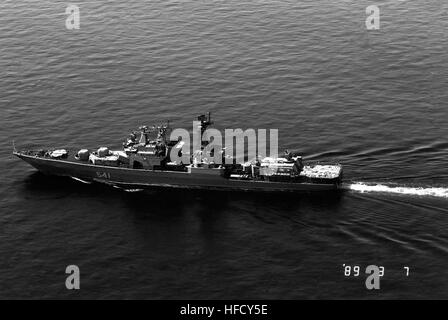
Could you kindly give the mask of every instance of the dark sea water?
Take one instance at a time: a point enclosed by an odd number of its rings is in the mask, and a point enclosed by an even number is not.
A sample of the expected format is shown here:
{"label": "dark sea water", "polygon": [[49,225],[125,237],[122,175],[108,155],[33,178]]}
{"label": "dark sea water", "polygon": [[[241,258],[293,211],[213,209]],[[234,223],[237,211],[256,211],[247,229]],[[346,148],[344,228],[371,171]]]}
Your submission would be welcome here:
{"label": "dark sea water", "polygon": [[[309,298],[448,298],[448,140],[448,2],[443,0],[369,1],[180,0],[78,1],[82,22],[79,30],[65,29],[66,1],[14,1],[0,2],[0,280],[0,298],[182,298],[205,299],[257,298],[286,299]],[[120,147],[123,139],[137,125],[159,123],[169,119],[174,127],[190,127],[193,117],[210,110],[218,128],[278,128],[280,148],[300,149],[306,160],[337,160],[345,166],[344,190],[334,194],[310,195],[263,194],[159,190],[137,193],[42,176],[36,170],[11,155],[13,139],[17,145],[95,147],[101,146]],[[367,291],[365,268],[371,264],[386,267],[380,290]],[[74,263],[81,269],[81,291],[70,291],[65,288],[65,268]],[[381,10],[381,30],[366,31],[366,6],[376,4]],[[362,267],[359,277],[345,277],[343,264]]]}

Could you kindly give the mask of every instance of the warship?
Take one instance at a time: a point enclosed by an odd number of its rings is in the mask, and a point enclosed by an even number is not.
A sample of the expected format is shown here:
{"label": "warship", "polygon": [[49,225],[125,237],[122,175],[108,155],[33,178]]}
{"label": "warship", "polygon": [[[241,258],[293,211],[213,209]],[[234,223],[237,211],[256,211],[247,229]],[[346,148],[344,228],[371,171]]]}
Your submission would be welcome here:
{"label": "warship", "polygon": [[[80,149],[58,148],[27,150],[17,150],[15,146],[13,154],[26,162],[44,174],[69,177],[82,183],[102,183],[129,191],[158,187],[176,188],[225,190],[261,191],[274,192],[315,191],[337,190],[342,182],[342,168],[341,164],[315,162],[315,163],[304,162],[301,155],[296,152],[286,151],[283,157],[257,157],[249,161],[238,162],[232,155],[227,155],[224,147],[220,151],[223,161],[212,161],[206,157],[195,157],[203,152],[206,146],[203,142],[197,150],[192,150],[190,157],[187,151],[182,150],[182,140],[170,141],[171,130],[169,123],[152,127],[140,126],[138,130],[131,133],[119,150],[110,150],[107,146],[92,150],[84,148]],[[198,121],[202,134],[212,123],[210,114],[198,116]],[[176,153],[184,157],[188,155],[191,161],[179,161],[178,156],[174,161],[172,155]]]}

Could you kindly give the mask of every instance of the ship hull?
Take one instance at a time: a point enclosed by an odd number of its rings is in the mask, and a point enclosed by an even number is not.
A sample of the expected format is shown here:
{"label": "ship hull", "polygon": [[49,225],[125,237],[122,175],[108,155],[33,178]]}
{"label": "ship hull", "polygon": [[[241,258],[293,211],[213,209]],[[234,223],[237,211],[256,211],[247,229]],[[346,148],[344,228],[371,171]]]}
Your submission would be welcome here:
{"label": "ship hull", "polygon": [[188,172],[147,170],[95,165],[84,163],[45,158],[15,152],[14,154],[40,171],[45,174],[70,177],[79,180],[87,182],[97,182],[124,188],[142,188],[163,187],[197,189],[230,190],[260,191],[275,192],[316,191],[334,190],[338,188],[339,181],[334,181],[326,183],[295,183],[228,179],[219,176],[201,175],[192,174]]}

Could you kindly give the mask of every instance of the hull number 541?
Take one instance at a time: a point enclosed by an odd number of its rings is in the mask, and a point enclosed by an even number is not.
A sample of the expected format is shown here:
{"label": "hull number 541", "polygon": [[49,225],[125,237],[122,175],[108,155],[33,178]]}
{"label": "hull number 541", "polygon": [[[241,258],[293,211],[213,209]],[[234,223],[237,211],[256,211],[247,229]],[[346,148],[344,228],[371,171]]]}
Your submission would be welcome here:
{"label": "hull number 541", "polygon": [[110,173],[106,172],[96,172],[97,177],[99,178],[110,179]]}

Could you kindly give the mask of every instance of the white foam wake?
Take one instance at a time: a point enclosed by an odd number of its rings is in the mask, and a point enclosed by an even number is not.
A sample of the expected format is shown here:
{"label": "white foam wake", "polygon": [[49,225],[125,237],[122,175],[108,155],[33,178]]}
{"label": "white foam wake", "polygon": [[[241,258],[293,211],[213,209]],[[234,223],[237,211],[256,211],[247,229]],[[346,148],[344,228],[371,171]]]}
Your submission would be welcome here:
{"label": "white foam wake", "polygon": [[129,189],[114,185],[113,186],[114,188],[122,190],[126,192],[132,193],[136,192],[140,192],[144,190],[142,189]]}
{"label": "white foam wake", "polygon": [[430,196],[437,197],[448,198],[448,188],[440,187],[411,187],[390,185],[378,184],[353,183],[348,186],[348,189],[364,193],[365,192],[373,192],[390,193],[410,195],[425,196]]}
{"label": "white foam wake", "polygon": [[69,177],[76,181],[86,184],[90,184],[93,182],[86,181],[79,178],[78,178],[71,176]]}

